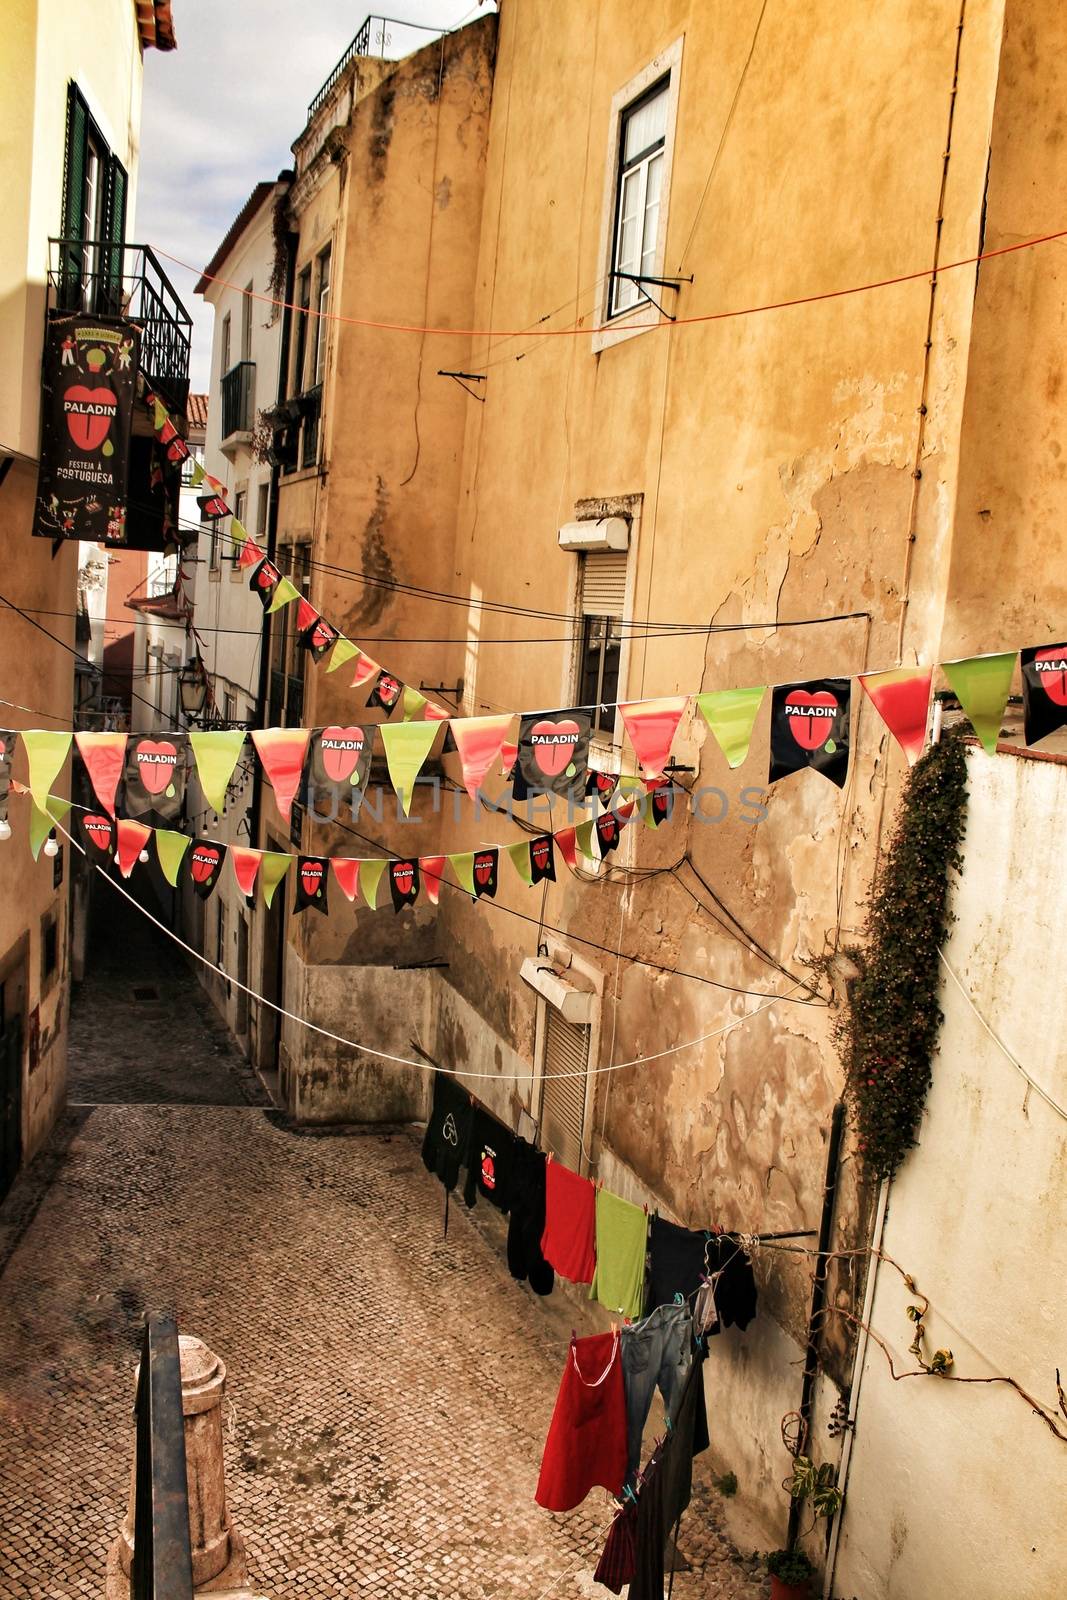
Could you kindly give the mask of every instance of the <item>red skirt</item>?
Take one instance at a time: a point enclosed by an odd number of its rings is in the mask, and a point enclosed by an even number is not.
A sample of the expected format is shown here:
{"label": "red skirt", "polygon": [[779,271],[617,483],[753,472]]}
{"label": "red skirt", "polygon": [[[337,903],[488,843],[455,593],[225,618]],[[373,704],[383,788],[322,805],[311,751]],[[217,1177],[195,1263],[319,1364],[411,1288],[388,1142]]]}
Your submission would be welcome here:
{"label": "red skirt", "polygon": [[627,1419],[619,1336],[616,1331],[572,1340],[544,1450],[535,1499],[544,1508],[561,1513],[579,1505],[594,1486],[601,1486],[617,1497],[621,1493],[627,1469]]}

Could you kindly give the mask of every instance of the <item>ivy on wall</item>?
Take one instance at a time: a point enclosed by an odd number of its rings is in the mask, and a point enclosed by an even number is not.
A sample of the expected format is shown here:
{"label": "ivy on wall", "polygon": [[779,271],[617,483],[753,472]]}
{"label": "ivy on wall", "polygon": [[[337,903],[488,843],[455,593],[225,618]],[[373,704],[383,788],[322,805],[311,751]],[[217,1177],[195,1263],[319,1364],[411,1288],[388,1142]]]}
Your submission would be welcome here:
{"label": "ivy on wall", "polygon": [[868,1172],[879,1178],[892,1176],[917,1138],[942,1016],[938,1001],[940,952],[950,921],[948,902],[951,874],[962,866],[960,850],[966,822],[967,786],[965,749],[960,735],[948,730],[940,742],[931,746],[910,773],[885,859],[870,902],[864,944],[847,952],[860,973],[849,985],[848,1001],[834,1032],[846,1073],[846,1093],[857,1127],[859,1153]]}

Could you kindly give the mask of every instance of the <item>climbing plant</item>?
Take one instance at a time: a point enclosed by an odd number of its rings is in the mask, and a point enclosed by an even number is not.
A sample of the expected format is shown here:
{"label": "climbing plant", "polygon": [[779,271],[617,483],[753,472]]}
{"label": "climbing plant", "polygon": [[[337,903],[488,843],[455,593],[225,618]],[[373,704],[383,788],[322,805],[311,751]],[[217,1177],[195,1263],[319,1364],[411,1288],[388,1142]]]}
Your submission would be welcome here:
{"label": "climbing plant", "polygon": [[857,1128],[860,1154],[867,1170],[879,1178],[892,1176],[917,1138],[942,1016],[938,1001],[940,951],[950,920],[948,903],[951,875],[960,868],[967,799],[966,759],[962,739],[948,731],[939,743],[931,746],[910,774],[881,871],[870,902],[864,944],[847,952],[858,969],[834,1035],[846,1072],[846,1090]]}

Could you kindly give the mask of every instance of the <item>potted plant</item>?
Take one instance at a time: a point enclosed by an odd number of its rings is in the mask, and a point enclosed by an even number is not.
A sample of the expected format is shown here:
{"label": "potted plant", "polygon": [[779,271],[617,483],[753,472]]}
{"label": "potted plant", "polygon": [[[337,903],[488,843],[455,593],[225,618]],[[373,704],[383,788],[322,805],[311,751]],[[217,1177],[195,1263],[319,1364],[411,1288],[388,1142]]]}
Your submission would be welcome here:
{"label": "potted plant", "polygon": [[811,1582],[815,1575],[815,1567],[802,1551],[794,1549],[770,1552],[765,1558],[765,1564],[771,1579],[771,1600],[810,1600]]}

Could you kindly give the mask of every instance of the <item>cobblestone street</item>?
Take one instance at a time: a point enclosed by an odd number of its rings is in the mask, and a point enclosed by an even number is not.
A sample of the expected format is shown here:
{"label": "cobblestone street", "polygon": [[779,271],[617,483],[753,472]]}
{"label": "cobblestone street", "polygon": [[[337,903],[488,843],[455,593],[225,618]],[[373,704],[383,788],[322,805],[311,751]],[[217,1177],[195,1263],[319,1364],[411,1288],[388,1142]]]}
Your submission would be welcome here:
{"label": "cobblestone street", "polygon": [[[94,975],[75,1004],[72,1100],[95,1103],[68,1115],[46,1156],[17,1184],[0,1216],[22,1229],[0,1278],[0,1595],[9,1600],[59,1600],[102,1595],[105,1557],[124,1511],[129,1484],[133,1374],[143,1310],[173,1311],[183,1331],[201,1336],[228,1366],[227,1480],[232,1517],[246,1542],[253,1578],[273,1600],[351,1596],[481,1597],[607,1595],[590,1580],[612,1505],[601,1490],[566,1518],[547,1515],[532,1500],[537,1468],[562,1366],[571,1313],[558,1295],[547,1310],[506,1274],[493,1220],[454,1204],[447,1239],[441,1239],[442,1191],[421,1166],[416,1135],[408,1130],[306,1135],[287,1128],[276,1113],[249,1103],[249,1073],[222,1041],[206,1000],[165,949],[143,947],[137,971]],[[677,1576],[675,1596],[747,1600],[766,1591],[715,1527],[712,1490],[701,1480],[679,1542],[693,1569]],[[170,1006],[184,1003],[176,1077],[128,1075],[145,1048],[144,1006],[162,1013],[147,1032],[177,1037]],[[132,997],[133,985],[157,989],[151,1002]]]}

